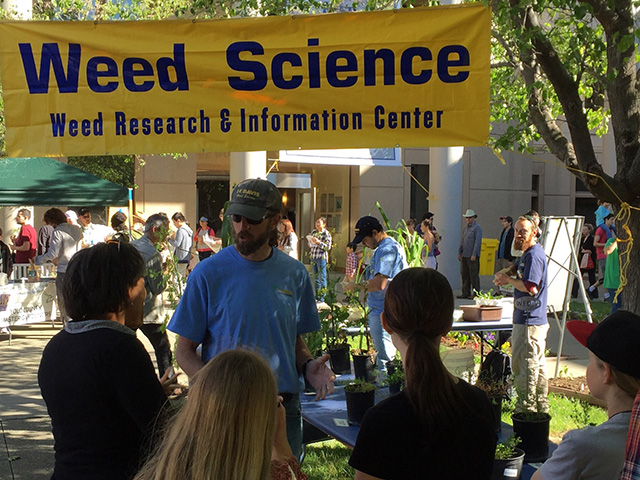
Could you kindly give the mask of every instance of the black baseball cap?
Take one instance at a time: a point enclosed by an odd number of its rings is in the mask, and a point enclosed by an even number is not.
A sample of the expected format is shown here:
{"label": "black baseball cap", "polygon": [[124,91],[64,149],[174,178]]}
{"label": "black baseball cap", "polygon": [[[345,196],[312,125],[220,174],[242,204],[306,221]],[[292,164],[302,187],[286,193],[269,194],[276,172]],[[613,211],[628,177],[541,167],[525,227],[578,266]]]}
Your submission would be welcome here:
{"label": "black baseball cap", "polygon": [[640,358],[637,353],[637,347],[640,340],[640,316],[625,310],[620,310],[610,315],[598,324],[584,321],[567,321],[567,328],[573,336],[599,358],[621,372],[640,379]]}
{"label": "black baseball cap", "polygon": [[280,213],[282,206],[282,199],[281,194],[275,185],[266,180],[258,179],[248,179],[239,183],[233,190],[230,203],[224,215],[240,215],[252,220],[260,220],[266,215],[267,211],[274,213]]}
{"label": "black baseball cap", "polygon": [[367,236],[371,235],[375,229],[378,232],[382,231],[382,227],[378,219],[372,216],[366,216],[359,219],[356,224],[355,229],[356,234],[352,242],[354,244],[359,244]]}

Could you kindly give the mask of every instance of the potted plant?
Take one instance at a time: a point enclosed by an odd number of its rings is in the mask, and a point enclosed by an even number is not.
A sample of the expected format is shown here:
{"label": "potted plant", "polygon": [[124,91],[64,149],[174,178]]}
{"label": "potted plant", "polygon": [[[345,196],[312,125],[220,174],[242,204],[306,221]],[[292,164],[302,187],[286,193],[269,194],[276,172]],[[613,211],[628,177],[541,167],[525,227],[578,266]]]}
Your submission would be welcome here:
{"label": "potted plant", "polygon": [[482,292],[474,289],[474,300],[477,306],[498,306],[500,302],[498,301],[504,297],[503,295],[493,293],[493,289],[491,289],[487,292]]}
{"label": "potted plant", "polygon": [[375,385],[362,379],[357,379],[344,386],[347,409],[347,415],[349,424],[359,426],[366,411],[375,404]]}
{"label": "potted plant", "polygon": [[495,432],[498,433],[501,429],[501,425],[502,401],[504,398],[508,398],[508,395],[510,384],[499,380],[492,379],[487,376],[480,375],[475,385],[486,393],[489,398],[494,414],[495,421],[494,426]]}
{"label": "potted plant", "polygon": [[463,312],[463,319],[467,321],[483,321],[500,320],[502,316],[502,306],[499,305],[502,295],[495,296],[492,289],[485,293],[475,290],[474,291],[474,299],[477,305],[462,305],[459,307]]}
{"label": "potted plant", "polygon": [[516,447],[520,442],[520,438],[514,434],[505,441],[497,444],[495,454],[494,465],[491,480],[519,480],[520,478],[525,455],[524,451]]}
{"label": "potted plant", "polygon": [[336,288],[337,280],[332,280],[328,284],[324,300],[328,307],[320,310],[319,315],[321,323],[322,331],[325,337],[326,349],[330,356],[330,362],[332,370],[336,374],[341,374],[350,373],[351,369],[349,353],[350,347],[346,339],[346,334],[344,328],[344,323],[350,315],[349,306],[341,304],[337,300]]}
{"label": "potted plant", "polygon": [[548,413],[538,412],[520,412],[512,414],[513,429],[514,433],[521,438],[520,448],[525,451],[525,459],[526,463],[541,462],[548,458],[549,425],[551,417]]}
{"label": "potted plant", "polygon": [[[394,394],[398,393],[403,389],[405,376],[403,368],[401,362],[399,367],[397,366],[392,369],[392,373],[389,373],[387,377],[386,382],[388,385],[390,394]],[[391,362],[387,362],[387,366],[388,364]]]}
{"label": "potted plant", "polygon": [[356,321],[356,325],[360,328],[358,343],[358,347],[351,350],[354,367],[354,375],[356,379],[364,379],[370,382],[374,381],[375,358],[376,352],[372,348],[372,343],[369,329],[368,320],[369,307],[360,298],[359,291],[347,293],[347,297],[350,304],[355,306],[361,313],[360,318]]}

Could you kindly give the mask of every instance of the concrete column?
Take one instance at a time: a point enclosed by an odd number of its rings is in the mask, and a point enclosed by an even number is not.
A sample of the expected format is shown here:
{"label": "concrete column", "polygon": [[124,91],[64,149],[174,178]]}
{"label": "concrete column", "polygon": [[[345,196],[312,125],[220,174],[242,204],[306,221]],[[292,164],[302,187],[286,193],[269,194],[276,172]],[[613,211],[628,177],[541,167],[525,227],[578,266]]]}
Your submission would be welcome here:
{"label": "concrete column", "polygon": [[259,178],[266,179],[266,161],[267,159],[265,150],[255,152],[230,152],[230,194],[235,185],[243,180],[250,178]]}
{"label": "concrete column", "polygon": [[[462,216],[463,160],[464,147],[439,147],[430,149],[430,196],[435,200],[430,200],[430,209],[435,214],[434,224],[443,238],[441,254],[438,258],[438,268],[448,279],[454,291],[461,288],[460,266],[456,256],[461,234]],[[459,4],[462,0],[442,0],[441,4],[446,5]]]}
{"label": "concrete column", "polygon": [[430,204],[430,209],[435,215],[434,224],[443,239],[440,245],[441,254],[438,258],[438,270],[447,277],[454,291],[460,289],[461,283],[457,251],[461,235],[462,217],[463,156],[464,147],[430,148]]}

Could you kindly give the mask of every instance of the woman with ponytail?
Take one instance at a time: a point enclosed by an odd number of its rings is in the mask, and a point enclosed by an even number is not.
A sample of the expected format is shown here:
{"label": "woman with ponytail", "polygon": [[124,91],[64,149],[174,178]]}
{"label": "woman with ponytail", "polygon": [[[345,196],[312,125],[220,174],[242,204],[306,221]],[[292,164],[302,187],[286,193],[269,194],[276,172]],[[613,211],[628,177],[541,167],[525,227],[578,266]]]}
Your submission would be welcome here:
{"label": "woman with ponytail", "polygon": [[405,372],[405,389],[372,407],[364,417],[354,450],[349,462],[356,470],[355,480],[415,478],[445,480],[471,479],[482,480],[491,478],[496,439],[493,429],[493,414],[487,395],[477,388],[450,374],[440,359],[439,348],[441,339],[451,328],[454,303],[452,290],[446,278],[436,270],[424,268],[410,268],[399,273],[390,284],[386,293],[383,312],[381,316],[382,324],[402,356]]}

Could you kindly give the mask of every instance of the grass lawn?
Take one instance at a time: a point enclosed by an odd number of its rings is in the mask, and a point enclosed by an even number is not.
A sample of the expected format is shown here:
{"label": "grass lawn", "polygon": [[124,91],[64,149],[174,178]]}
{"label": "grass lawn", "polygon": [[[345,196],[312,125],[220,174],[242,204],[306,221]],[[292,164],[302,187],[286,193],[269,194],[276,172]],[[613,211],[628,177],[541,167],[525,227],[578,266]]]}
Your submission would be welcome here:
{"label": "grass lawn", "polygon": [[[334,440],[308,445],[307,450],[307,455],[301,468],[308,476],[310,480],[323,480],[327,479],[338,480],[352,480],[355,474],[354,470],[347,464],[352,450]],[[551,419],[550,428],[550,436],[553,441],[559,442],[565,433],[570,430],[583,427],[589,424],[600,424],[607,420],[607,414],[604,409],[564,397],[564,395],[549,394]],[[513,403],[503,402],[502,420],[506,423],[512,424],[510,416],[513,408]]]}
{"label": "grass lawn", "polygon": [[[611,310],[611,304],[604,301],[591,301],[590,303],[592,311],[592,317],[595,322],[599,322],[609,315]],[[570,311],[574,314],[573,317],[587,320],[584,304],[581,301],[573,300],[570,303]]]}

